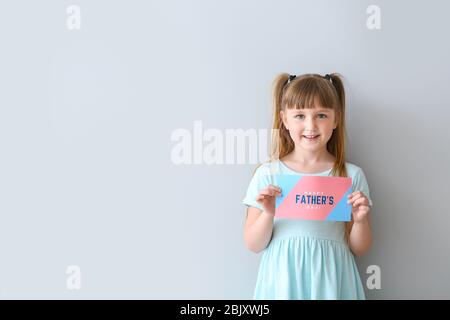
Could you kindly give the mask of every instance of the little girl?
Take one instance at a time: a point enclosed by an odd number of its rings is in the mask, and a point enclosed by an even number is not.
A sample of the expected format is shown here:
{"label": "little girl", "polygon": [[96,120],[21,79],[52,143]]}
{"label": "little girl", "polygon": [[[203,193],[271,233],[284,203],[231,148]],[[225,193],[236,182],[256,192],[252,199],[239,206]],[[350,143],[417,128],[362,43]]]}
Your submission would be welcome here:
{"label": "little girl", "polygon": [[[254,293],[254,299],[365,299],[364,291],[354,258],[364,254],[370,249],[372,241],[369,212],[372,205],[367,182],[362,169],[355,165],[345,161],[345,95],[343,83],[338,74],[325,75],[311,74],[297,76],[284,73],[279,75],[274,82],[274,104],[273,133],[270,160],[257,168],[249,185],[243,203],[248,206],[244,232],[244,240],[248,249],[257,253],[263,250]],[[283,191],[277,185],[274,174],[286,174],[352,177],[352,192],[347,200],[352,206],[352,222],[341,222],[275,218],[275,200]]]}

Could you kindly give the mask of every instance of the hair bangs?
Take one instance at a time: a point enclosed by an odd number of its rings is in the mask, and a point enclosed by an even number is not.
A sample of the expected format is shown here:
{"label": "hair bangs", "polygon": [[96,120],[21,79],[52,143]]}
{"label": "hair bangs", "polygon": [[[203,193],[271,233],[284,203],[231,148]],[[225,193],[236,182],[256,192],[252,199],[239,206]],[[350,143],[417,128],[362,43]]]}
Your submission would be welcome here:
{"label": "hair bangs", "polygon": [[326,82],[327,80],[314,77],[303,78],[293,82],[292,85],[287,88],[283,98],[283,105],[289,109],[304,109],[306,108],[311,109],[317,107],[322,107],[332,109],[336,109],[336,97],[334,93]]}

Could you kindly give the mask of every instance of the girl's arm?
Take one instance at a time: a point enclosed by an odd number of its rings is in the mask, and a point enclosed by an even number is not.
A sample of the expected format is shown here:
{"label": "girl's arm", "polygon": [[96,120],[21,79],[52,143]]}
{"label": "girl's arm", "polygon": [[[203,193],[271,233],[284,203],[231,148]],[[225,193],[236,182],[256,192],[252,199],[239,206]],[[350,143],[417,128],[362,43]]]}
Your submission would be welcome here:
{"label": "girl's arm", "polygon": [[256,253],[260,252],[267,246],[271,239],[275,213],[275,198],[281,195],[281,188],[271,185],[270,185],[266,188],[261,190],[255,200],[262,205],[263,210],[253,207],[249,207],[247,213],[247,217],[244,228],[244,240],[247,248]]}
{"label": "girl's arm", "polygon": [[352,213],[354,222],[351,230],[349,236],[349,247],[353,254],[357,256],[361,256],[367,253],[371,247],[372,243],[372,236],[370,218],[370,210],[368,198],[360,191],[352,193],[349,197],[348,203],[352,203]]}
{"label": "girl's arm", "polygon": [[248,207],[247,217],[244,229],[244,240],[247,248],[253,252],[258,253],[266,247],[270,241],[273,229],[274,215],[253,207]]}
{"label": "girl's arm", "polygon": [[354,222],[349,236],[349,245],[350,249],[355,256],[361,256],[367,253],[371,247],[372,243],[372,234],[370,224],[370,220],[369,216],[362,221]]}

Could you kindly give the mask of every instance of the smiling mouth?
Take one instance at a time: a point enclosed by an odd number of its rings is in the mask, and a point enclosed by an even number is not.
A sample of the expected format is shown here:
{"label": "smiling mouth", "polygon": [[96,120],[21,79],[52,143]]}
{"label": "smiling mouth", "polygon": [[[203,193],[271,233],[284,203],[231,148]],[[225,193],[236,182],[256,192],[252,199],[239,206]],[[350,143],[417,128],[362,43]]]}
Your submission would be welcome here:
{"label": "smiling mouth", "polygon": [[307,136],[303,135],[302,137],[306,138],[306,139],[311,141],[314,140],[320,136],[321,135]]}

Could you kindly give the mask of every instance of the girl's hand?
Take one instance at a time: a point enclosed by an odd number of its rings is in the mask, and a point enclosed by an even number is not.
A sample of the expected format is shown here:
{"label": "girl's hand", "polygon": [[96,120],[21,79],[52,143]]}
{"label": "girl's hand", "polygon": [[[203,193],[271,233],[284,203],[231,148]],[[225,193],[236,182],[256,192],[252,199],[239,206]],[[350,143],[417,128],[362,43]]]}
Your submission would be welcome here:
{"label": "girl's hand", "polygon": [[358,191],[351,193],[348,197],[348,201],[346,202],[352,204],[352,211],[353,219],[355,223],[364,222],[367,220],[369,212],[370,212],[369,202],[368,198],[364,195],[364,193],[360,191]]}
{"label": "girl's hand", "polygon": [[268,185],[267,187],[261,190],[260,189],[260,194],[256,197],[256,201],[262,205],[264,209],[265,212],[270,214],[275,215],[275,208],[276,196],[280,196],[281,194],[281,188],[272,185]]}

